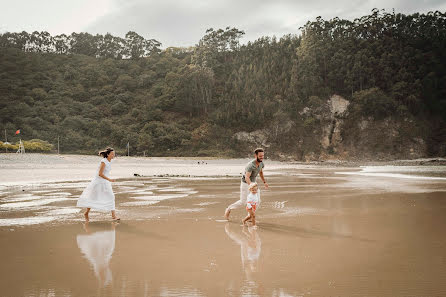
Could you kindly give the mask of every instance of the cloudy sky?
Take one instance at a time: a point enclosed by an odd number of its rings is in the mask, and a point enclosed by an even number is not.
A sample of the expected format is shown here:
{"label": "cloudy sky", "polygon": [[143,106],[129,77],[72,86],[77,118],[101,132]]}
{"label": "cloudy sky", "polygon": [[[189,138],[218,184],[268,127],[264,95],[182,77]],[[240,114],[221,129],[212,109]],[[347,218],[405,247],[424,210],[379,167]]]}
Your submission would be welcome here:
{"label": "cloudy sky", "polygon": [[370,13],[373,8],[377,8],[404,13],[425,12],[438,10],[446,13],[446,0],[280,0],[89,0],[78,0],[74,1],[62,0],[0,0],[0,32],[35,31],[47,31],[54,35],[63,33],[84,32],[104,34],[108,32],[123,37],[127,31],[134,31],[148,39],[153,38],[163,43],[163,48],[170,46],[194,46],[204,34],[207,28],[224,28],[229,26],[244,30],[246,34],[242,41],[254,40],[262,36],[280,36],[290,33],[299,33],[299,28],[309,20],[313,20],[318,16],[328,19],[335,17],[353,19]]}

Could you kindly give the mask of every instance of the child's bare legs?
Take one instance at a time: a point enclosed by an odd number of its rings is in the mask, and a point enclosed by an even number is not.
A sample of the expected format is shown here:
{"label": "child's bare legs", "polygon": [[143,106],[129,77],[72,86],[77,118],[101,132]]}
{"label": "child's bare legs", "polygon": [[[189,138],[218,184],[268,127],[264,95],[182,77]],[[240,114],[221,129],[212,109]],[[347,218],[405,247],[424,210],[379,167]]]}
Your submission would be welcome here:
{"label": "child's bare legs", "polygon": [[88,222],[89,220],[89,213],[91,209],[92,208],[87,208],[85,212],[84,213],[85,220]]}
{"label": "child's bare legs", "polygon": [[242,220],[242,224],[245,225],[248,220],[251,220],[253,224],[254,227],[255,225],[255,214],[252,209],[249,209],[248,211],[248,215]]}
{"label": "child's bare legs", "polygon": [[252,213],[251,218],[252,226],[256,226],[256,222],[255,213],[251,210],[250,210]]}
{"label": "child's bare legs", "polygon": [[115,220],[119,220],[121,219],[117,217],[116,214],[115,210],[113,210],[111,211],[112,219]]}
{"label": "child's bare legs", "polygon": [[247,218],[246,216],[243,220],[242,218],[242,225],[245,226],[247,221],[250,219],[250,215],[248,213]]}

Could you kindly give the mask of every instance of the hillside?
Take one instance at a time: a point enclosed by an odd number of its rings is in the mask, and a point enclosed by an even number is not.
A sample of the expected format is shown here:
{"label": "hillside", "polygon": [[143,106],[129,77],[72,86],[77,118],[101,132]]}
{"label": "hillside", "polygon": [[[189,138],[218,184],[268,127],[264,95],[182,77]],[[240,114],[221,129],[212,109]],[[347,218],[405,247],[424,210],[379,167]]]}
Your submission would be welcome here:
{"label": "hillside", "polygon": [[59,135],[61,153],[90,153],[109,145],[124,153],[129,142],[131,154],[154,156],[244,156],[255,146],[265,146],[270,156],[300,160],[336,159],[379,159],[414,158],[446,155],[446,14],[440,12],[406,15],[375,10],[371,14],[351,21],[336,18],[328,21],[318,18],[292,34],[280,38],[264,37],[244,45],[239,44],[244,32],[236,28],[209,29],[197,45],[187,48],[160,48],[160,42],[143,38],[134,32],[129,32],[124,39],[107,34],[94,36],[87,33],[53,36],[45,32],[0,33],[0,130],[7,130],[9,143],[20,139],[12,134],[18,129],[22,130],[20,136],[23,140],[40,139],[55,145]]}

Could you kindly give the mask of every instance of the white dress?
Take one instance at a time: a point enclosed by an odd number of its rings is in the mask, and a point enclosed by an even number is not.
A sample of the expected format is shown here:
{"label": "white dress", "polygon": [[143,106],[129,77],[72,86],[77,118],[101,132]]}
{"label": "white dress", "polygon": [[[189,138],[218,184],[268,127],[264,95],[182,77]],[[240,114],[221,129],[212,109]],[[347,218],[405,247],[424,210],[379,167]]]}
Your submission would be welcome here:
{"label": "white dress", "polygon": [[105,163],[105,166],[103,174],[108,177],[110,176],[111,167],[111,163],[105,158],[103,158],[100,163],[97,171],[95,176],[88,186],[85,189],[79,198],[77,203],[77,207],[82,207],[91,208],[96,210],[107,211],[115,210],[115,196],[112,189],[111,182],[99,176],[99,171],[101,163]]}

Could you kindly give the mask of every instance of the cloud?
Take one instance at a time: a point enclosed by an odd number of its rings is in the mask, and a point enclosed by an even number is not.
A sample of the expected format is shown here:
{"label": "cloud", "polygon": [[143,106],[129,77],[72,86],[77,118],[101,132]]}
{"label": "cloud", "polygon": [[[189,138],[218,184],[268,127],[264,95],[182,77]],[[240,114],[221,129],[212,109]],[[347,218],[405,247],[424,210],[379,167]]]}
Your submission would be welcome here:
{"label": "cloud", "polygon": [[319,16],[327,20],[335,17],[353,19],[370,13],[373,8],[385,9],[390,12],[394,8],[396,12],[408,13],[446,10],[446,0],[305,0],[179,0],[102,0],[90,1],[86,0],[70,1],[45,0],[39,1],[32,0],[12,2],[0,0],[4,9],[0,12],[0,30],[15,31],[25,30],[31,32],[35,30],[46,30],[53,34],[79,32],[85,32],[123,36],[129,31],[134,31],[146,38],[153,38],[163,43],[163,47],[174,46],[191,46],[196,44],[208,28],[236,27],[247,32],[241,42],[246,42],[264,36],[280,36],[291,33],[300,34],[299,27]]}
{"label": "cloud", "polygon": [[79,32],[84,27],[96,19],[109,14],[111,11],[111,4],[113,0],[98,0],[92,1],[86,0],[68,1],[52,0],[30,1],[18,0],[20,1],[6,1],[0,0],[0,7],[3,7],[0,11],[0,30],[13,32],[24,31],[30,32],[37,31],[47,31],[53,34],[59,34],[61,33],[70,34],[74,31]]}
{"label": "cloud", "polygon": [[135,31],[147,38],[154,38],[163,43],[163,47],[174,46],[190,46],[196,44],[208,28],[224,28],[228,25],[246,31],[243,41],[254,40],[262,36],[280,36],[291,33],[297,34],[300,32],[298,28],[310,20],[314,20],[318,16],[328,19],[336,17],[353,19],[370,13],[373,8],[384,8],[390,12],[394,7],[396,12],[410,13],[417,12],[426,12],[430,10],[444,10],[446,1],[434,0],[419,1],[385,0],[374,1],[346,0],[331,1],[323,0],[302,1],[288,0],[279,0],[275,1],[267,0],[223,0],[213,1],[191,0],[176,1],[172,0],[158,1],[133,0],[129,1],[115,0],[114,5],[120,8],[113,13],[105,16],[86,27],[87,31],[104,34],[108,32],[122,36],[130,30]]}

